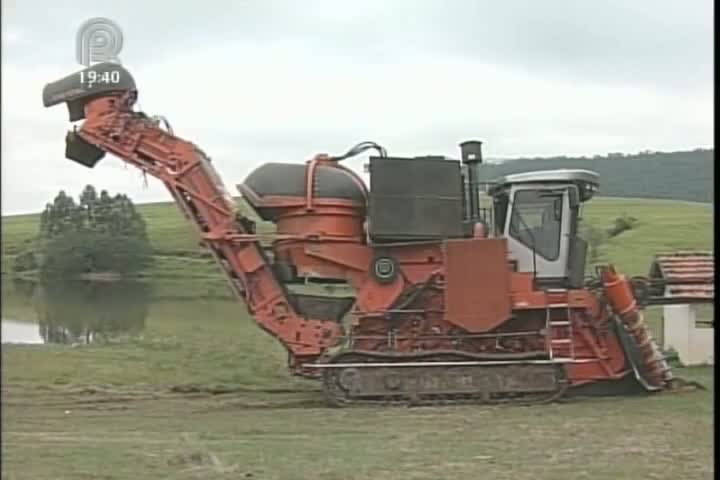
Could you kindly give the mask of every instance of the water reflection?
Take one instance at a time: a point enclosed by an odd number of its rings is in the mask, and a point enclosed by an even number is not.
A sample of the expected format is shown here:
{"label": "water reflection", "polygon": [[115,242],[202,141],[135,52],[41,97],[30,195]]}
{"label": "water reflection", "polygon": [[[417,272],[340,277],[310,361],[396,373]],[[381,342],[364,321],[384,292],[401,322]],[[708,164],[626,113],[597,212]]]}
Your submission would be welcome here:
{"label": "water reflection", "polygon": [[[30,282],[16,279],[13,283],[12,294],[20,301],[15,303],[31,308],[19,308],[8,313],[3,310],[3,343],[37,343],[39,337],[43,343],[60,343],[71,344],[104,341],[121,336],[136,335],[144,329],[150,301],[150,290],[147,284],[132,282],[107,282],[73,281],[42,283]],[[33,322],[36,335],[30,335],[28,328]],[[4,304],[9,289],[3,288]]]}

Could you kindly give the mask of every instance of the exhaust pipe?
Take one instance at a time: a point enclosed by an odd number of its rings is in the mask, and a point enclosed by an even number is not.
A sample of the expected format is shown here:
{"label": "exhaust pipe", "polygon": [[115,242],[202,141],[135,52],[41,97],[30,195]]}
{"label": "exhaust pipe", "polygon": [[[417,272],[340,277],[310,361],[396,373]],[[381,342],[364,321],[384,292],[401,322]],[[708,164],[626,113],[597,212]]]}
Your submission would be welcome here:
{"label": "exhaust pipe", "polygon": [[467,181],[468,189],[468,220],[472,221],[476,221],[480,219],[480,215],[479,192],[480,186],[479,182],[480,178],[480,166],[483,162],[482,155],[482,141],[470,140],[460,143],[462,163],[467,166],[468,177]]}
{"label": "exhaust pipe", "polygon": [[[43,90],[43,103],[45,107],[51,107],[61,103],[67,103],[69,118],[71,122],[85,119],[85,107],[88,102],[99,97],[131,91],[137,94],[135,82],[132,76],[125,68],[118,64],[105,62],[97,64],[69,75],[61,79],[46,85]],[[76,131],[70,131],[66,137],[66,158],[70,159],[92,169],[103,157],[105,152],[84,140]]]}

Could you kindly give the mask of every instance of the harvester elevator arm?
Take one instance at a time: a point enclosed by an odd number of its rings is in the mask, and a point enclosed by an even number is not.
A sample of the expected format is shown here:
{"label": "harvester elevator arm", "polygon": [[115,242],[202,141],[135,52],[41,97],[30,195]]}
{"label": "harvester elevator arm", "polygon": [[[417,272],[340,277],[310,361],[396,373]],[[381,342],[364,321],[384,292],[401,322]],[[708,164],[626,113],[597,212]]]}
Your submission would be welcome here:
{"label": "harvester elevator arm", "polygon": [[44,101],[46,107],[63,102],[68,104],[71,121],[86,119],[81,126],[68,133],[66,140],[66,157],[92,168],[106,153],[110,153],[163,182],[184,214],[194,225],[200,237],[222,269],[235,295],[243,301],[259,326],[277,338],[288,350],[292,370],[303,375],[302,364],[315,360],[340,336],[342,327],[336,322],[305,318],[294,307],[284,286],[277,280],[261,245],[254,233],[253,222],[240,213],[208,157],[195,145],[161,128],[158,121],[132,109],[137,96],[132,76],[118,64],[100,64],[85,70],[119,72],[120,80],[112,85],[82,85],[80,72],[45,86]]}

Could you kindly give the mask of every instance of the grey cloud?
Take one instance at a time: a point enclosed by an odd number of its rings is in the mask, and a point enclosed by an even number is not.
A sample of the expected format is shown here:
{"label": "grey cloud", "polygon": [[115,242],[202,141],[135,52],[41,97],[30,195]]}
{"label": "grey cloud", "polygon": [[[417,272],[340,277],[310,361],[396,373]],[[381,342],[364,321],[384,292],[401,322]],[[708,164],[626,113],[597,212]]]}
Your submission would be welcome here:
{"label": "grey cloud", "polygon": [[[669,87],[704,84],[712,76],[712,3],[708,0],[685,2],[654,0],[583,2],[571,0],[553,0],[548,2],[473,0],[406,0],[357,2],[348,0],[296,2],[292,0],[177,2],[103,1],[49,2],[28,0],[3,6],[4,25],[27,29],[23,43],[4,52],[11,61],[33,62],[41,54],[46,58],[65,58],[72,63],[74,33],[80,23],[91,16],[106,16],[118,22],[125,33],[126,41],[122,54],[136,65],[182,54],[184,50],[230,41],[270,45],[277,42],[296,43],[308,48],[354,59],[359,66],[411,57],[428,60],[444,56],[460,56],[483,62],[499,63],[526,70],[529,75],[555,75],[567,78],[620,83],[637,82]],[[238,59],[227,58],[229,64]]]}

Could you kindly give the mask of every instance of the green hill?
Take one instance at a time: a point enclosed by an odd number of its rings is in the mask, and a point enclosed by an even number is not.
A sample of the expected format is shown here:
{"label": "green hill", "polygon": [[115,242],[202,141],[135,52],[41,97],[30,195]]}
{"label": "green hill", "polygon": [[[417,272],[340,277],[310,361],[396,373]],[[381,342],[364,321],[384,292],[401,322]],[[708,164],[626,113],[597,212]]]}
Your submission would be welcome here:
{"label": "green hill", "polygon": [[[646,274],[653,255],[658,252],[683,249],[711,249],[713,228],[712,205],[677,201],[600,197],[592,200],[584,206],[584,221],[597,227],[605,229],[611,226],[614,219],[623,214],[635,217],[640,221],[635,228],[611,239],[600,249],[604,260],[612,261],[624,271],[630,274]],[[206,250],[199,245],[190,224],[184,219],[176,206],[169,202],[138,205],[138,208],[148,224],[148,231],[155,254],[154,266],[145,274],[152,278],[195,278],[200,277],[221,279],[219,272]],[[23,250],[37,232],[39,221],[39,214],[2,217],[2,273],[9,273],[13,257]],[[273,226],[259,222],[259,230],[270,231]]]}
{"label": "green hill", "polygon": [[714,195],[714,149],[697,149],[692,151],[664,152],[647,152],[629,155],[617,153],[605,156],[583,157],[565,157],[510,159],[497,164],[487,164],[487,178],[491,180],[499,176],[519,172],[563,168],[576,168],[594,170],[600,175],[601,180],[600,191],[603,196],[641,198],[673,199],[700,202],[712,202]]}

